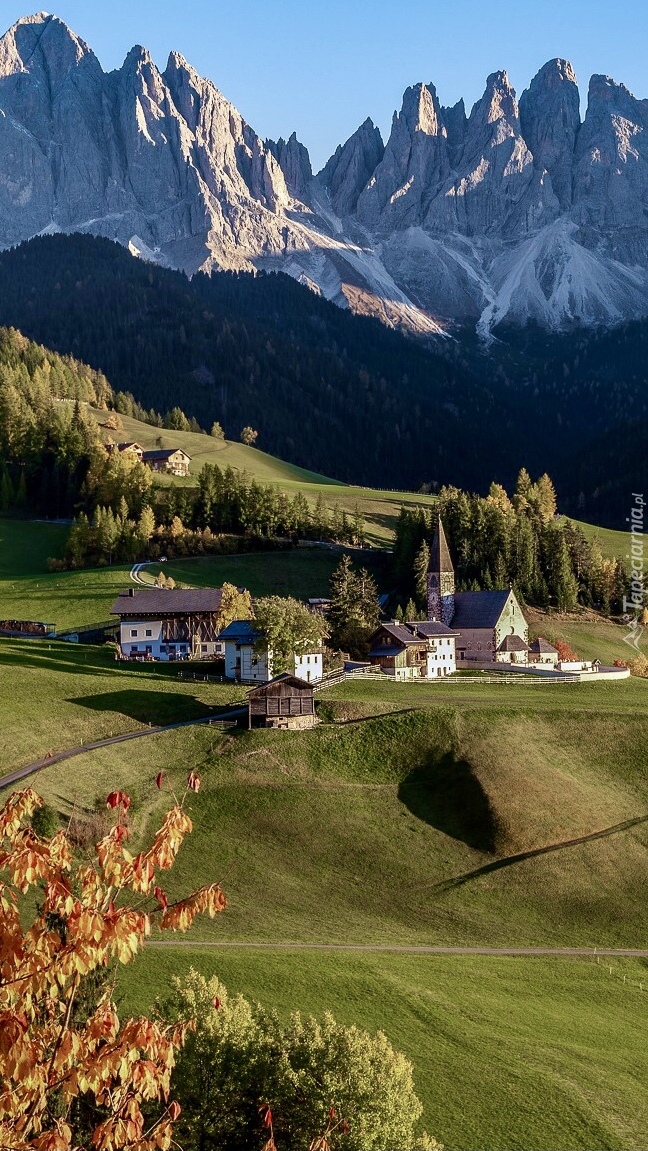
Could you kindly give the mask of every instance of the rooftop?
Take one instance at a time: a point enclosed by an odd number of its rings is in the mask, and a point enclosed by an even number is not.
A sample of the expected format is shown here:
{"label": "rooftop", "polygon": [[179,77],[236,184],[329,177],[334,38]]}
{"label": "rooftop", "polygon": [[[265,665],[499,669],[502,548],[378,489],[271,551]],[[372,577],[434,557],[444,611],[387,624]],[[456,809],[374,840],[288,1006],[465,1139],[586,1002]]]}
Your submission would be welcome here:
{"label": "rooftop", "polygon": [[240,642],[254,643],[261,638],[262,633],[257,629],[253,620],[237,620],[231,622],[220,634],[219,639],[232,640]]}
{"label": "rooftop", "polygon": [[146,589],[132,588],[120,594],[110,610],[110,614],[124,616],[171,614],[177,615],[201,613],[216,613],[221,609],[222,589],[211,588],[195,589]]}
{"label": "rooftop", "polygon": [[497,590],[499,591],[457,592],[454,597],[455,610],[452,621],[453,628],[458,630],[469,629],[490,628],[495,627],[502,613],[510,595],[510,590]]}

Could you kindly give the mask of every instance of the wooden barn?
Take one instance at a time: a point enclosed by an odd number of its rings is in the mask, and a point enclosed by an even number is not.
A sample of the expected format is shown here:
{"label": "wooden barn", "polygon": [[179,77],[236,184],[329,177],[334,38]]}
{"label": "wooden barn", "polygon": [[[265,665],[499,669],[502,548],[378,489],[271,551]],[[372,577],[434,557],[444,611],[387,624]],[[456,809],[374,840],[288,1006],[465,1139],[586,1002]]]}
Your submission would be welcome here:
{"label": "wooden barn", "polygon": [[288,730],[301,730],[314,727],[317,723],[313,685],[289,673],[283,673],[267,683],[254,688],[248,694],[249,728],[256,727],[274,728]]}

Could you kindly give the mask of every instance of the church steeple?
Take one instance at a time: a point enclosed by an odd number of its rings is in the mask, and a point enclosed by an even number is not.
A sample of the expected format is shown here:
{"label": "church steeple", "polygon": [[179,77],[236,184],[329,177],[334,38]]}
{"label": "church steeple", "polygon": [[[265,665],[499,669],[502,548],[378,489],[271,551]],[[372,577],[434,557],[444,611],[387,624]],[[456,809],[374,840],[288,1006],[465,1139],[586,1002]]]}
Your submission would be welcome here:
{"label": "church steeple", "polygon": [[427,581],[427,619],[441,621],[447,625],[451,625],[454,612],[455,574],[441,518],[439,517],[430,551]]}

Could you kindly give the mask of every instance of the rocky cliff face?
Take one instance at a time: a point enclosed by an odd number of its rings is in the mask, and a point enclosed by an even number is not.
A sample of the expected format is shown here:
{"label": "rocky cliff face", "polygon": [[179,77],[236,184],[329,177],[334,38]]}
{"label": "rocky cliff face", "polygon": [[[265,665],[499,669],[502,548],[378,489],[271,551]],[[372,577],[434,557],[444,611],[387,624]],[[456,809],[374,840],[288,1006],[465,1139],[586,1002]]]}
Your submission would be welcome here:
{"label": "rocky cliff face", "polygon": [[648,103],[605,76],[591,78],[586,118],[581,124],[576,76],[567,60],[552,60],[540,70],[518,102],[505,71],[489,75],[484,94],[467,116],[463,103],[443,108],[432,83],[408,87],[386,144],[369,118],[313,177],[307,149],[295,137],[263,142],[210,81],[200,77],[180,55],[172,53],[162,73],[143,47],[132,48],[120,70],[105,74],[92,50],[60,20],[42,13],[19,21],[0,41],[0,247],[51,231],[89,231],[116,239],[138,254],[192,272],[213,267],[282,269],[339,303],[424,333],[439,333],[449,321],[472,322],[487,336],[497,323],[534,321],[555,329],[576,323],[605,324],[648,313]]}

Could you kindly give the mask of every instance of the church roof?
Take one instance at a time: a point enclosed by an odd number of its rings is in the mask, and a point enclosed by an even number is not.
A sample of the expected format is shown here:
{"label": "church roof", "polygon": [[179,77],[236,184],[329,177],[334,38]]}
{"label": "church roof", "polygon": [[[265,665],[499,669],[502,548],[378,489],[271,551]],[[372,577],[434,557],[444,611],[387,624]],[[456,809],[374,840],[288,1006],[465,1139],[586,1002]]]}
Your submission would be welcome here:
{"label": "church roof", "polygon": [[430,551],[429,567],[428,568],[429,572],[440,573],[454,573],[454,569],[451,558],[441,518],[439,516],[437,527],[435,531]]}
{"label": "church roof", "polygon": [[455,609],[452,621],[452,627],[459,630],[466,629],[494,628],[498,622],[510,595],[510,590],[499,590],[497,591],[462,592],[455,593],[454,600]]}
{"label": "church roof", "polygon": [[521,637],[515,634],[511,634],[506,636],[498,648],[498,651],[507,652],[527,651],[528,649],[527,645]]}

